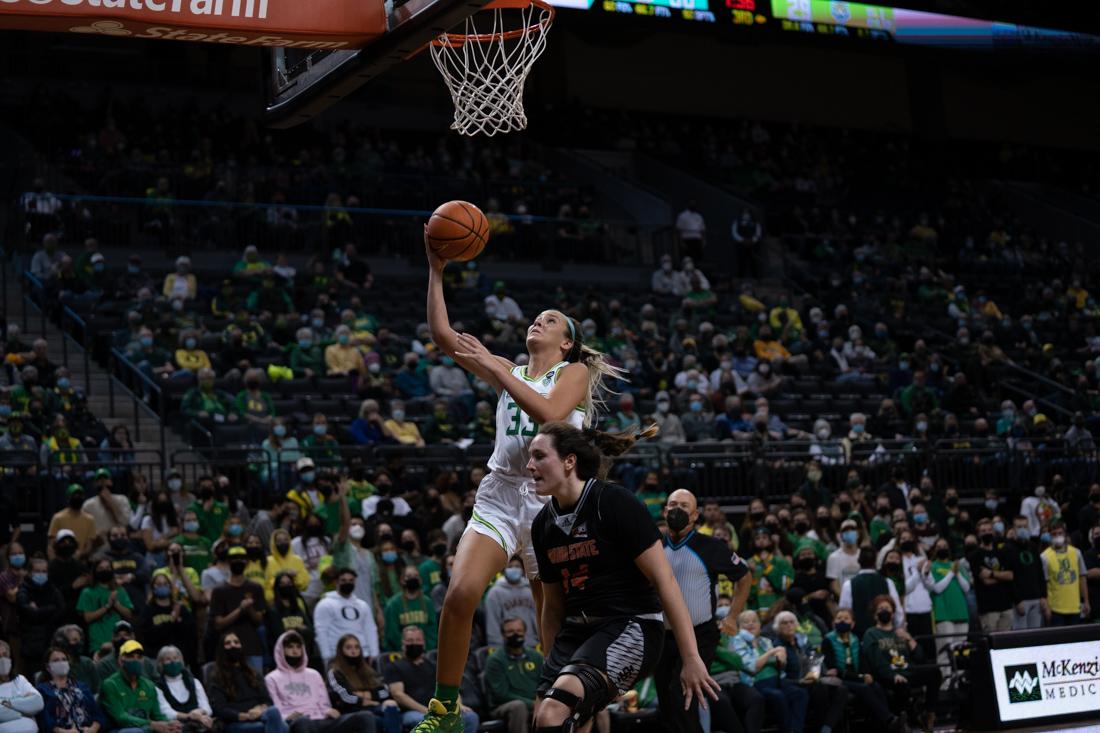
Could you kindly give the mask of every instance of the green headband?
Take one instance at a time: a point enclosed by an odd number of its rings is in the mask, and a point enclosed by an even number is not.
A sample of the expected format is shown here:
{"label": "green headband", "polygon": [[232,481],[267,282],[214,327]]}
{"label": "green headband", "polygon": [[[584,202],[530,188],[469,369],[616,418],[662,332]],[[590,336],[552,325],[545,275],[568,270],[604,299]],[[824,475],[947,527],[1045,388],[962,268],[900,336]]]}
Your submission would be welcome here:
{"label": "green headband", "polygon": [[571,340],[576,340],[576,335],[574,323],[572,318],[566,316],[569,329],[571,337]]}

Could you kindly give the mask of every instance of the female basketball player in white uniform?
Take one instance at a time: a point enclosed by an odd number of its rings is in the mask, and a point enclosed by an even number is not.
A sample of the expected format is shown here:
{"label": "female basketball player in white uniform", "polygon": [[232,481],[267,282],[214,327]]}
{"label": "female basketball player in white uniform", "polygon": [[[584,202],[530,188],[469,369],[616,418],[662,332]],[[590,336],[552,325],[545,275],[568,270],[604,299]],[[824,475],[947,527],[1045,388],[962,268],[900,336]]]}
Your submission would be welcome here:
{"label": "female basketball player in white uniform", "polygon": [[[527,469],[529,444],[542,423],[563,420],[581,428],[595,420],[601,378],[618,376],[620,371],[605,360],[604,355],[582,344],[579,325],[557,310],[542,311],[527,330],[528,365],[520,367],[504,358],[492,355],[473,335],[456,333],[450,326],[443,294],[442,275],[445,264],[425,243],[430,268],[426,313],[434,343],[461,366],[492,385],[499,395],[496,416],[496,439],[487,474],[478,488],[473,514],[459,543],[440,621],[436,694],[429,704],[427,717],[414,729],[419,733],[458,733],[463,730],[456,700],[466,662],[475,611],[489,583],[517,553],[523,558],[529,578],[536,575],[537,567],[530,541],[530,526],[546,500],[536,495]],[[541,586],[532,584],[537,608],[541,611]]]}

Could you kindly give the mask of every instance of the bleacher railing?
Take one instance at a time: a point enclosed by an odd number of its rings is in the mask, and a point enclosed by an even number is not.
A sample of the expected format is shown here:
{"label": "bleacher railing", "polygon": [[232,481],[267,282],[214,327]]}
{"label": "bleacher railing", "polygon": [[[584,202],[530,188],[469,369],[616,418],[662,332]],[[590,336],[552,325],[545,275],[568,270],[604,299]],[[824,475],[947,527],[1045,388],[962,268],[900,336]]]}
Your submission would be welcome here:
{"label": "bleacher railing", "polygon": [[[763,445],[740,441],[675,445],[639,444],[633,451],[616,459],[611,477],[634,489],[643,482],[646,471],[668,471],[667,483],[693,490],[699,497],[715,498],[734,505],[756,497],[782,500],[801,489],[807,480],[807,465],[814,460],[821,466],[821,485],[834,495],[846,488],[851,470],[857,471],[862,484],[873,491],[890,480],[898,466],[911,484],[927,473],[939,489],[954,485],[964,496],[977,496],[988,487],[1009,493],[1029,492],[1037,485],[1049,482],[1056,473],[1077,484],[1100,480],[1100,457],[1096,449],[1072,450],[1058,441],[1039,447],[1006,443],[991,447],[958,447],[958,441],[918,444],[911,441],[885,441],[845,454],[842,446],[797,440]],[[287,452],[265,448],[258,444],[197,448],[173,454],[169,460],[175,467],[192,466],[195,473],[216,466],[230,473],[259,496],[267,492],[284,492],[297,485],[296,461],[309,455],[320,472],[345,470],[350,462],[361,462],[369,470],[383,466],[407,476],[411,485],[431,483],[443,471],[464,471],[484,465],[492,446],[475,444],[463,450],[453,445],[430,445],[423,448],[392,445],[366,446],[344,445],[334,454],[319,455],[304,448]]]}
{"label": "bleacher railing", "polygon": [[[152,248],[180,253],[205,249],[241,250],[247,244],[256,244],[263,252],[327,252],[348,242],[357,242],[374,254],[407,255],[411,244],[422,241],[424,225],[435,206],[458,195],[441,191],[438,198],[414,196],[417,208],[360,207],[328,207],[321,205],[177,199],[150,199],[124,196],[56,195],[65,207],[48,224],[40,222],[37,229],[71,232],[130,248]],[[634,222],[590,217],[560,219],[555,216],[513,215],[500,213],[489,216],[495,251],[509,258],[530,261],[551,261],[565,257],[599,262],[640,260],[642,236]],[[26,241],[22,248],[28,251],[39,246],[37,241]]]}

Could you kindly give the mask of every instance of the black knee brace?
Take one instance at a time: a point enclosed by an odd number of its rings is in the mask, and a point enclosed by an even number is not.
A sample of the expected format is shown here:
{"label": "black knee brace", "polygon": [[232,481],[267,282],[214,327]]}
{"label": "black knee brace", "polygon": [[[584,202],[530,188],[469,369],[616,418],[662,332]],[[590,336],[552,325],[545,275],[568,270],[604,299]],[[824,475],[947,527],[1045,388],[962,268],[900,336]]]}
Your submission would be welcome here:
{"label": "black knee brace", "polygon": [[554,700],[570,709],[570,715],[561,726],[539,726],[534,733],[571,733],[576,728],[580,728],[597,712],[605,708],[617,695],[617,691],[613,689],[605,679],[603,674],[591,666],[583,664],[570,664],[562,668],[558,677],[565,675],[576,676],[581,683],[584,693],[582,698],[561,688],[552,687],[544,694],[544,699]]}

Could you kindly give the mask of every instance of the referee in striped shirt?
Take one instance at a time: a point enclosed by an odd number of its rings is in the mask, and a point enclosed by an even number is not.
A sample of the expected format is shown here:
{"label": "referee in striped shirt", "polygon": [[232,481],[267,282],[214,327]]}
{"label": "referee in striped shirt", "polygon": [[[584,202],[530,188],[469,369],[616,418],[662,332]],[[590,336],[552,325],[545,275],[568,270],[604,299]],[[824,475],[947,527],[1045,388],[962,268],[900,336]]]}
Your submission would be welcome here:
{"label": "referee in striped shirt", "polygon": [[[700,655],[708,668],[713,660],[720,636],[715,615],[717,577],[722,574],[735,584],[730,614],[736,617],[743,609],[749,593],[752,577],[746,565],[724,542],[699,533],[695,529],[699,514],[696,496],[684,489],[678,489],[669,496],[664,510],[669,532],[664,539],[664,550],[680,587],[690,614]],[[686,712],[679,679],[682,661],[673,634],[666,628],[665,644],[655,673],[662,729],[673,733],[696,733],[701,730],[696,701]]]}

